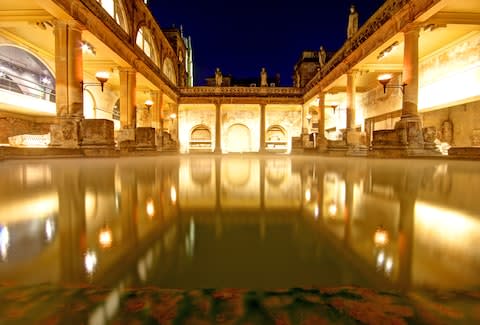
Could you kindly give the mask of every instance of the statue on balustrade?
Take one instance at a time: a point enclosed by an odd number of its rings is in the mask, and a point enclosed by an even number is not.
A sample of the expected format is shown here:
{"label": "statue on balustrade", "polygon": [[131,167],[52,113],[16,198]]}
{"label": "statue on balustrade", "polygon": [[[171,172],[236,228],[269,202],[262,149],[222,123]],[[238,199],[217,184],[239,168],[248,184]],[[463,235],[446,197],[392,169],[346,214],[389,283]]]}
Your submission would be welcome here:
{"label": "statue on balustrade", "polygon": [[325,65],[326,61],[326,52],[323,46],[320,46],[319,53],[319,61],[320,69]]}
{"label": "statue on balustrade", "polygon": [[221,73],[220,68],[217,67],[215,73],[215,85],[218,87],[222,86],[223,80],[222,71]]}
{"label": "statue on balustrade", "polygon": [[347,39],[349,39],[357,32],[358,28],[358,22],[359,16],[357,11],[355,5],[352,4],[350,7],[350,11],[348,19],[347,34]]}
{"label": "statue on balustrade", "polygon": [[262,66],[260,77],[260,86],[262,87],[266,87],[268,86],[267,75],[266,69],[263,67]]}

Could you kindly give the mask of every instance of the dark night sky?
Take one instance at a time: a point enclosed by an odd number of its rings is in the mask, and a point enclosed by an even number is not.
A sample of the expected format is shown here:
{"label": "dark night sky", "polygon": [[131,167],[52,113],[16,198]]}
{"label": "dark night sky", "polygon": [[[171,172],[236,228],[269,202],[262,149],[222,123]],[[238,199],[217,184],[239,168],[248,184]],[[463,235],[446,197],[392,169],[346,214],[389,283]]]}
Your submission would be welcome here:
{"label": "dark night sky", "polygon": [[345,0],[318,0],[312,4],[308,1],[250,0],[234,1],[222,0],[178,0],[160,1],[150,0],[150,8],[162,28],[183,25],[184,36],[191,36],[193,49],[195,85],[204,85],[204,79],[213,75],[216,67],[220,67],[223,74],[239,78],[259,76],[261,67],[265,67],[270,77],[280,72],[282,86],[292,86],[293,68],[303,50],[317,50],[322,44],[327,52],[334,52],[342,46],[346,38],[346,30],[350,4],[354,3],[359,13],[359,28],[386,0],[366,0],[354,2]]}

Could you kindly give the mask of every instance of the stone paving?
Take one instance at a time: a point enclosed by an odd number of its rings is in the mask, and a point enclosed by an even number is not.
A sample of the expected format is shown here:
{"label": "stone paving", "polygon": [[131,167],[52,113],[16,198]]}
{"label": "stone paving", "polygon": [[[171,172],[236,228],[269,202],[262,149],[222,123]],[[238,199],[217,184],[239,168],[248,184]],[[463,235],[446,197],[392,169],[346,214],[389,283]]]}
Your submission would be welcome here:
{"label": "stone paving", "polygon": [[259,291],[244,289],[213,289],[185,290],[162,289],[154,287],[113,289],[89,286],[63,287],[46,284],[29,286],[16,286],[4,283],[0,288],[0,324],[163,324],[167,325],[186,324],[198,325],[217,324],[271,324],[278,325],[303,324],[383,324],[480,324],[480,291],[469,291],[441,292],[425,290],[420,293],[412,293],[406,296],[395,292],[386,292],[356,287],[322,288],[297,288]]}

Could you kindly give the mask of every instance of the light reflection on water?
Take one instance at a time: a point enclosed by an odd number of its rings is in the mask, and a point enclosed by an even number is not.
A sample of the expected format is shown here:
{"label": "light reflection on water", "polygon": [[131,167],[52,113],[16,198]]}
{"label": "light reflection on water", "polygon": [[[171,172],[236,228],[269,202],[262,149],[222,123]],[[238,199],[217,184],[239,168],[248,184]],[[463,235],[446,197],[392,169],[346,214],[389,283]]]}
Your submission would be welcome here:
{"label": "light reflection on water", "polygon": [[381,160],[274,156],[259,158],[238,155],[217,157],[199,155],[152,158],[99,159],[38,161],[9,161],[0,163],[0,279],[25,283],[90,283],[114,286],[123,285],[156,285],[168,288],[224,287],[279,288],[298,286],[321,286],[358,285],[374,287],[407,289],[424,286],[438,288],[468,288],[479,285],[480,257],[475,245],[480,239],[480,208],[476,194],[480,192],[480,168],[475,161]]}

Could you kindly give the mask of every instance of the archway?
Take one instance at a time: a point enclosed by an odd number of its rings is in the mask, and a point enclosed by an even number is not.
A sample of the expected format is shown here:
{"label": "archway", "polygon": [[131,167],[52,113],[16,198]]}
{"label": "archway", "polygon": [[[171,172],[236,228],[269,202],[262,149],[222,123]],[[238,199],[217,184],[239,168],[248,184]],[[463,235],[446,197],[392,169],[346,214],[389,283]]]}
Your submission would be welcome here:
{"label": "archway", "polygon": [[248,152],[252,151],[251,138],[251,134],[250,129],[246,126],[242,124],[233,124],[228,128],[226,138],[225,145],[224,147],[226,152]]}
{"label": "archway", "polygon": [[211,131],[207,126],[203,125],[196,125],[192,130],[190,135],[189,146],[189,150],[193,150],[212,151],[212,144]]}
{"label": "archway", "polygon": [[287,133],[284,128],[278,125],[272,125],[267,129],[266,134],[266,149],[272,151],[288,151],[288,138]]}

